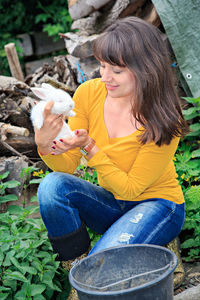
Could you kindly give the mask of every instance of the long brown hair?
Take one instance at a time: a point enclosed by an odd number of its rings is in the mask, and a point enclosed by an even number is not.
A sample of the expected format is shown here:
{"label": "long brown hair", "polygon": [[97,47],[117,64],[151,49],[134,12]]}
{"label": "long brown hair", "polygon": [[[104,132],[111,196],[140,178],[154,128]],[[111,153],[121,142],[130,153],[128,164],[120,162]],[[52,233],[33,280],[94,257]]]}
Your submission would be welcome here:
{"label": "long brown hair", "polygon": [[173,75],[171,70],[169,57],[164,43],[161,36],[161,32],[154,26],[139,18],[135,17],[126,17],[117,21],[106,29],[93,43],[93,51],[94,55],[98,60],[106,62],[110,64],[128,68],[133,72],[136,84],[135,96],[132,105],[132,113],[134,117],[145,129],[141,134],[140,139],[143,144],[153,141],[158,145],[169,144],[174,136],[182,136],[188,133],[188,126],[182,114],[180,100],[176,91],[173,79]]}

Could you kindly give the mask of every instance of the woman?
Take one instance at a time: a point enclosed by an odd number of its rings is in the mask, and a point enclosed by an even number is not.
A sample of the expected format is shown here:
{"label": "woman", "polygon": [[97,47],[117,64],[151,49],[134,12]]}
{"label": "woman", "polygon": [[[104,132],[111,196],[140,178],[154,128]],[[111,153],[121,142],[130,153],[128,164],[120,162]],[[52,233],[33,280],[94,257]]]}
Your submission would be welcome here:
{"label": "woman", "polygon": [[[136,17],[128,17],[117,21],[95,40],[93,47],[94,55],[100,63],[100,70],[101,78],[90,80],[81,85],[74,94],[76,116],[69,119],[69,125],[75,132],[75,137],[69,140],[61,139],[59,143],[54,140],[62,125],[60,116],[51,114],[52,103],[47,104],[44,113],[44,124],[40,131],[36,131],[35,139],[42,159],[54,172],[50,173],[41,183],[38,192],[41,214],[47,229],[52,246],[61,261],[73,260],[88,250],[90,241],[85,225],[103,235],[90,252],[90,254],[109,247],[126,244],[143,243],[161,245],[165,245],[174,239],[180,232],[184,221],[185,211],[183,194],[176,178],[177,177],[173,161],[173,157],[178,145],[180,137],[188,133],[188,128],[181,111],[180,103],[173,84],[169,61],[161,35],[157,28]],[[97,169],[99,186],[96,186],[72,175],[78,165],[83,154],[87,156],[88,166]]]}

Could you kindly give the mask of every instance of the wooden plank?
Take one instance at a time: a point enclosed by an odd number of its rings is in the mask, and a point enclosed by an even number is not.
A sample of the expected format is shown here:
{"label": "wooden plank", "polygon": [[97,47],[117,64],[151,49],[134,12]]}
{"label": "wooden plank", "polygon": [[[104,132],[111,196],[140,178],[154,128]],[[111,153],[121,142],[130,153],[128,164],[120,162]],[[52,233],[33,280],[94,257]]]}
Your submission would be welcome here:
{"label": "wooden plank", "polygon": [[17,37],[19,40],[19,45],[23,50],[23,55],[24,57],[28,57],[34,55],[34,53],[31,37],[29,34],[25,33],[23,34],[17,35]]}
{"label": "wooden plank", "polygon": [[53,40],[53,37],[48,36],[48,34],[43,32],[37,32],[32,34],[32,38],[34,46],[35,51],[34,52],[35,55],[42,55],[50,53],[56,51],[65,49],[65,45],[63,40],[61,39],[60,39],[56,41]]}
{"label": "wooden plank", "polygon": [[15,44],[14,43],[10,43],[6,45],[4,47],[7,57],[10,69],[12,76],[21,81],[24,81],[24,77],[22,72],[19,60],[15,46]]}

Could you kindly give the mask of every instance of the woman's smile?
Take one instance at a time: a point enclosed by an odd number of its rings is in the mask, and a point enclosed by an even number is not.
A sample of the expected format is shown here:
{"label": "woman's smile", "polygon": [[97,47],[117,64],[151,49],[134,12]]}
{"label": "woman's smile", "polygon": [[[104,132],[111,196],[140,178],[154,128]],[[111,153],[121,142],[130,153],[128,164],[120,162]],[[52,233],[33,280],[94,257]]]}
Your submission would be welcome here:
{"label": "woman's smile", "polygon": [[115,90],[118,86],[116,85],[106,84],[106,89],[111,91]]}

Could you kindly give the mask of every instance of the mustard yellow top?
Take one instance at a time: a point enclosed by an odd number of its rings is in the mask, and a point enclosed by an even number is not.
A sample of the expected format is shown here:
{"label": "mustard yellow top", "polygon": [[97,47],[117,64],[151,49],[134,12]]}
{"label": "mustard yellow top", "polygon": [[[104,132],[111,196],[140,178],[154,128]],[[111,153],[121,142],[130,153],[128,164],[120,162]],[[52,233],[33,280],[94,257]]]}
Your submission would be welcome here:
{"label": "mustard yellow top", "polygon": [[[141,128],[133,133],[127,136],[119,138],[109,138],[107,130],[104,121],[103,112],[104,104],[107,93],[104,82],[103,84],[100,79],[92,79],[79,86],[74,95],[75,107],[76,116],[69,119],[69,124],[72,130],[84,128],[89,131],[89,136],[95,140],[97,145],[100,150],[88,161],[88,167],[94,167],[97,171],[99,185],[112,193],[116,199],[134,201],[138,201],[153,198],[163,198],[180,204],[184,202],[183,194],[178,182],[176,173],[173,161],[173,157],[178,145],[179,138],[174,138],[170,144],[159,147],[153,142],[142,145],[137,138],[141,132]],[[48,167],[54,171],[64,172],[72,174],[80,162],[81,154],[78,147],[63,154],[53,156],[49,154],[41,157]]]}

